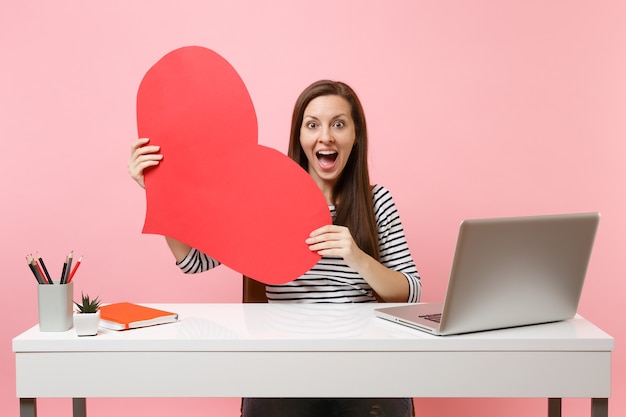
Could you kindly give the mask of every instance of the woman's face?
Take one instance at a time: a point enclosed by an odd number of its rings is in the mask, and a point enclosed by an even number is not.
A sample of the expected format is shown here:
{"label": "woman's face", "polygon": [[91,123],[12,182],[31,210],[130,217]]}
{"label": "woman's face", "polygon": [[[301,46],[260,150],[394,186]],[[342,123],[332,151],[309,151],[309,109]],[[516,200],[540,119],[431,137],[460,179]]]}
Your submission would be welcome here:
{"label": "woman's face", "polygon": [[349,102],[341,96],[333,95],[327,95],[315,98],[305,108],[302,125],[300,129],[300,144],[308,160],[308,169],[309,173],[323,191],[331,191],[333,187],[346,165],[356,139],[354,122],[351,116],[351,108]]}

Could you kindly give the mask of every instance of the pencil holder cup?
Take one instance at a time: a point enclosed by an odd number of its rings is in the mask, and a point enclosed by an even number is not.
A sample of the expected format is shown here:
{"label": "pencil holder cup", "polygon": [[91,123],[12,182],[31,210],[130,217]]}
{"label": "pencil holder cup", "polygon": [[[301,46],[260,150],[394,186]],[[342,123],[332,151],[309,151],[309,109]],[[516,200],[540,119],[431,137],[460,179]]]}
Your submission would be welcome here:
{"label": "pencil holder cup", "polygon": [[42,284],[38,285],[38,301],[39,329],[43,332],[60,332],[68,330],[73,326],[73,318],[72,314],[73,308],[73,282],[63,285],[56,283],[53,285],[48,285]]}

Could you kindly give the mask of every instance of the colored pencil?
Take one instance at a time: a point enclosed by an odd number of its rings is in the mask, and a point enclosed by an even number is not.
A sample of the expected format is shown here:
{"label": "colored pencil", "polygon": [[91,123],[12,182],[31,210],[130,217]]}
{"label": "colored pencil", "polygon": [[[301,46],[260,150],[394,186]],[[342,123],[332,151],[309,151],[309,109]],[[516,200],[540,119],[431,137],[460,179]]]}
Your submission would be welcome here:
{"label": "colored pencil", "polygon": [[[39,284],[46,284],[53,285],[54,283],[42,258],[37,251],[36,255],[30,254],[26,255],[26,261],[34,276]],[[68,284],[73,278],[84,257],[82,255],[72,267],[74,254],[71,250],[69,254],[65,259],[61,273],[59,284]]]}
{"label": "colored pencil", "polygon": [[48,272],[44,262],[41,256],[37,253],[36,259],[37,257],[38,261],[38,264],[36,260],[36,262],[38,265],[40,271],[45,278],[46,280],[49,284],[53,284],[53,282]]}
{"label": "colored pencil", "polygon": [[81,256],[78,260],[71,272],[69,276],[68,283],[71,282],[72,279],[82,261],[83,256]]}
{"label": "colored pencil", "polygon": [[42,276],[40,275],[32,257],[33,256],[27,256],[27,260],[29,267],[31,270],[36,279],[39,284],[45,284],[45,282]]}
{"label": "colored pencil", "polygon": [[71,269],[73,257],[73,251],[71,251],[67,258],[68,260],[67,267],[65,271],[65,275],[63,281],[64,285],[68,283],[69,275]]}
{"label": "colored pencil", "polygon": [[67,258],[67,268],[65,271],[65,278],[63,281],[64,284],[67,284],[67,282],[70,278],[70,272],[72,269],[72,261],[74,258],[74,251],[70,251],[70,253],[68,257]]}
{"label": "colored pencil", "polygon": [[64,279],[66,272],[68,261],[68,257],[66,257],[65,261],[63,264],[63,266],[60,280],[60,284],[64,284]]}

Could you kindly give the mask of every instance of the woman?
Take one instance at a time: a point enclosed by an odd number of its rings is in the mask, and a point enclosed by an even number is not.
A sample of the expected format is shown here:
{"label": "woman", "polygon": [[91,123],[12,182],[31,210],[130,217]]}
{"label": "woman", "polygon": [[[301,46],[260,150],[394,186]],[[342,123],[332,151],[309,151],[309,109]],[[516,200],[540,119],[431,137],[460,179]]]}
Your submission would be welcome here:
{"label": "woman", "polygon": [[[414,262],[411,257],[397,210],[389,191],[380,185],[370,186],[367,153],[368,140],[365,117],[361,103],[354,91],[346,83],[323,80],[312,84],[303,91],[297,100],[293,112],[288,155],[311,175],[325,197],[334,223],[312,231],[307,240],[308,247],[322,256],[317,265],[296,280],[285,284],[266,286],[268,302],[320,302],[331,303],[374,302],[378,299],[387,302],[418,302],[421,294],[421,282]],[[411,404],[409,399],[244,399],[243,416],[333,416],[372,416],[381,415],[402,417],[410,415]],[[181,270],[186,273],[201,272],[219,265],[218,261],[183,243],[166,237],[169,246]],[[146,168],[158,165],[161,159],[158,146],[147,145],[149,139],[141,139],[132,146],[128,173],[143,187],[143,172]]]}

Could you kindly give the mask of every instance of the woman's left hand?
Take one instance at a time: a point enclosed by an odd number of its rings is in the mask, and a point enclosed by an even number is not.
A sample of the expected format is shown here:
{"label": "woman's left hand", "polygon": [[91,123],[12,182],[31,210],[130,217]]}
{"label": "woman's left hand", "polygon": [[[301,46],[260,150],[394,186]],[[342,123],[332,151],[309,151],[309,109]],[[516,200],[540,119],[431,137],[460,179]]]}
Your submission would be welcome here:
{"label": "woman's left hand", "polygon": [[309,249],[317,253],[322,256],[341,257],[350,266],[354,268],[354,264],[360,256],[364,253],[357,245],[347,227],[334,225],[326,225],[312,232],[306,242],[309,245]]}
{"label": "woman's left hand", "polygon": [[404,274],[386,267],[359,248],[347,227],[334,225],[327,225],[313,231],[306,242],[311,250],[323,256],[341,257],[347,264],[366,280],[373,290],[384,300],[388,302],[405,302],[409,294],[409,284]]}

